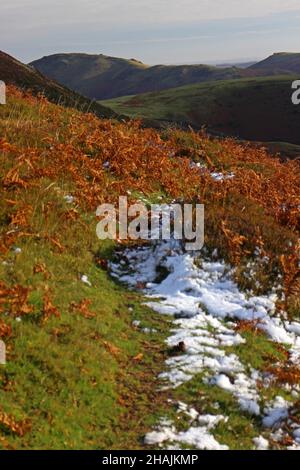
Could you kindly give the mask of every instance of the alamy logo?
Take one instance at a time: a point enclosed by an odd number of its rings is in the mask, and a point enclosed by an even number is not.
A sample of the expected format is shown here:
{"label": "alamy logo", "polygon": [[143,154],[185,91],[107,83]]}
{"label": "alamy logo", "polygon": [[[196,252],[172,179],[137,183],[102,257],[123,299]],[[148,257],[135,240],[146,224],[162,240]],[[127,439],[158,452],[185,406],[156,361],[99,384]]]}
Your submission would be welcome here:
{"label": "alamy logo", "polygon": [[0,341],[0,365],[5,365],[6,363],[6,347],[5,343],[1,340]]}
{"label": "alamy logo", "polygon": [[295,80],[292,84],[292,89],[295,90],[293,94],[292,95],[292,103],[295,105],[299,105],[300,103],[300,80]]}
{"label": "alamy logo", "polygon": [[99,206],[96,213],[97,217],[101,219],[97,226],[97,235],[99,239],[140,240],[150,241],[157,240],[168,240],[172,239],[184,241],[186,250],[200,251],[204,244],[204,206],[201,204],[163,204],[159,205],[153,204],[150,207],[141,202],[132,205],[128,205],[128,201],[126,196],[120,196],[118,208],[112,204],[103,204]]}
{"label": "alamy logo", "polygon": [[0,80],[0,105],[5,105],[6,103],[6,86],[4,82]]}

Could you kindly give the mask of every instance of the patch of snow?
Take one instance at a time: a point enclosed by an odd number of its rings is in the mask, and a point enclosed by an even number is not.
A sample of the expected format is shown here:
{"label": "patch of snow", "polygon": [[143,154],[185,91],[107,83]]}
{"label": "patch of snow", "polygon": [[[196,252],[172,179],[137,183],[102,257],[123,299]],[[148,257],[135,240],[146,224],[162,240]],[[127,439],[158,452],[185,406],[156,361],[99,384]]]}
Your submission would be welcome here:
{"label": "patch of snow", "polygon": [[300,451],[300,444],[298,445],[299,444],[294,444],[292,445],[287,447],[287,450],[292,451]]}
{"label": "patch of snow", "polygon": [[227,376],[223,374],[219,374],[221,375],[218,375],[212,379],[211,383],[225,390],[232,391],[234,388],[233,384],[232,384]]}
{"label": "patch of snow", "polygon": [[210,383],[215,385],[223,389],[232,393],[237,399],[241,409],[246,412],[252,415],[260,416],[260,407],[258,403],[259,399],[259,394],[257,393],[256,386],[257,382],[260,377],[257,371],[253,371],[250,377],[245,374],[240,372],[235,375],[231,373],[233,377],[231,382],[228,376],[223,374],[217,375],[211,379]]}
{"label": "patch of snow", "polygon": [[193,169],[199,170],[200,175],[201,174],[209,174],[213,180],[218,181],[224,181],[229,180],[235,177],[235,175],[233,172],[227,173],[218,172],[214,171],[209,171],[205,163],[201,162],[197,162],[191,161],[190,164],[190,168]]}
{"label": "patch of snow", "polygon": [[[167,340],[167,345],[175,351],[178,344],[183,344],[184,348],[181,354],[170,356],[166,362],[167,369],[159,375],[166,388],[177,387],[189,381],[197,374],[201,374],[205,383],[218,386],[235,397],[242,411],[261,417],[261,401],[258,383],[267,384],[270,379],[268,374],[264,374],[254,370],[247,371],[236,354],[229,352],[225,349],[246,342],[236,330],[238,320],[256,321],[256,326],[267,334],[272,341],[290,346],[290,360],[295,363],[300,360],[300,323],[286,321],[275,314],[277,297],[275,293],[259,296],[250,296],[240,290],[232,279],[232,269],[222,261],[199,259],[199,253],[184,252],[179,241],[172,240],[152,244],[135,249],[127,249],[120,253],[118,262],[111,264],[112,275],[134,289],[142,283],[145,287],[144,291],[148,299],[147,305],[160,314],[174,316],[172,334]],[[146,439],[154,444],[170,443],[175,445],[186,444],[200,449],[218,446],[213,437],[207,435],[208,427],[199,426],[199,424],[180,434],[173,426],[162,426],[148,435]],[[280,424],[288,418],[289,403],[279,397],[272,403],[266,405],[261,421],[265,427],[272,428]],[[163,281],[159,275],[162,269],[167,273]],[[261,438],[256,445],[262,444]]]}
{"label": "patch of snow", "polygon": [[290,323],[286,322],[286,330],[289,332],[291,332],[298,336],[300,336],[300,323],[296,322],[292,322]]}
{"label": "patch of snow", "polygon": [[268,450],[269,448],[269,444],[268,440],[261,436],[258,437],[253,439],[253,442],[256,448],[256,450]]}
{"label": "patch of snow", "polygon": [[87,276],[88,275],[82,275],[81,277],[81,281],[85,284],[91,287],[92,285]]}
{"label": "patch of snow", "polygon": [[144,440],[146,445],[157,445],[161,447],[168,442],[167,449],[177,449],[180,444],[191,447],[192,449],[205,450],[228,450],[227,445],[222,445],[216,440],[211,432],[220,422],[228,420],[224,416],[206,415],[199,415],[197,411],[193,409],[189,409],[187,405],[179,402],[178,412],[191,417],[193,424],[185,431],[178,431],[172,421],[168,420],[162,419],[155,430],[147,434]]}
{"label": "patch of snow", "polygon": [[216,181],[223,181],[231,179],[235,177],[235,174],[233,173],[224,174],[219,172],[213,172],[209,174],[211,175],[211,177]]}
{"label": "patch of snow", "polygon": [[[202,261],[200,268],[194,264],[195,256],[189,253],[184,253],[179,242],[172,240],[168,242],[163,242],[139,249],[133,250],[125,250],[122,257],[126,259],[125,266],[111,264],[112,272],[121,281],[133,287],[142,282],[146,285],[146,293],[151,300],[148,305],[159,313],[177,316],[186,319],[194,317],[201,318],[206,314],[220,320],[225,319],[258,321],[257,327],[265,332],[274,341],[292,346],[291,352],[296,358],[300,356],[300,338],[297,333],[300,328],[300,322],[283,322],[280,317],[274,315],[277,298],[275,292],[269,295],[248,297],[245,292],[241,292],[230,276],[230,269],[223,261]],[[159,267],[165,268],[170,274],[161,282],[155,283]],[[134,271],[127,270],[128,266],[135,266]]]}
{"label": "patch of snow", "polygon": [[293,431],[293,437],[295,438],[296,442],[300,444],[300,428],[297,428],[297,429]]}
{"label": "patch of snow", "polygon": [[64,200],[65,200],[67,204],[72,204],[75,200],[74,196],[70,195],[66,195],[64,196]]}
{"label": "patch of snow", "polygon": [[150,328],[146,327],[142,329],[142,332],[146,334],[152,334],[157,332],[157,330],[153,328]]}
{"label": "patch of snow", "polygon": [[288,417],[289,411],[290,403],[280,396],[277,396],[271,405],[270,405],[264,410],[265,416],[263,419],[263,425],[268,428],[272,428],[276,426],[280,426],[280,424]]}

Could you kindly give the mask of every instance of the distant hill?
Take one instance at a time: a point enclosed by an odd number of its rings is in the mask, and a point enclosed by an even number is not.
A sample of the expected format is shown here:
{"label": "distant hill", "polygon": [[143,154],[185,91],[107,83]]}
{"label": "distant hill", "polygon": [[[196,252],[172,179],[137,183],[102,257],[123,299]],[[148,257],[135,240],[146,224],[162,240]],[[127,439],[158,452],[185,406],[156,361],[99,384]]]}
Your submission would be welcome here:
{"label": "distant hill", "polygon": [[99,116],[106,117],[113,117],[114,113],[98,103],[92,103],[91,100],[84,97],[75,92],[70,90],[58,83],[44,76],[38,71],[32,67],[24,64],[0,50],[0,80],[3,80],[7,84],[13,84],[23,89],[30,90],[35,94],[42,93],[52,102],[61,104],[70,107],[74,107],[93,112]]}
{"label": "distant hill", "polygon": [[218,67],[224,68],[229,67],[235,67],[243,69],[246,69],[253,65],[257,63],[257,61],[247,61],[249,62],[231,63],[228,62],[224,63],[219,63],[215,65]]}
{"label": "distant hill", "polygon": [[[114,111],[134,117],[143,118],[154,126],[162,126],[174,123],[184,127],[190,125],[196,128],[207,127],[210,133],[220,135],[227,135],[248,140],[266,142],[273,142],[273,147],[279,148],[278,143],[286,142],[293,144],[300,145],[300,106],[293,105],[291,101],[291,78],[283,77],[269,77],[267,78],[255,78],[214,82],[187,86],[160,92],[120,98],[114,100],[104,101],[105,105],[111,107]],[[292,148],[294,157],[299,149]],[[283,147],[288,150],[288,145]]]}
{"label": "distant hill", "polygon": [[235,67],[227,67],[223,68],[205,65],[187,65],[171,66],[159,65],[150,67],[134,59],[129,60],[102,55],[74,54],[55,54],[33,62],[30,64],[45,75],[74,90],[92,99],[100,100],[122,96],[162,90],[205,81],[230,79],[245,76],[245,72]]}
{"label": "distant hill", "polygon": [[264,60],[253,65],[248,68],[248,71],[265,74],[272,75],[281,74],[279,75],[290,74],[300,74],[300,53],[282,53],[276,53]]}
{"label": "distant hill", "polygon": [[300,73],[300,54],[292,53],[277,53],[258,63],[223,64],[216,66],[195,64],[191,65],[163,65],[149,66],[135,59],[127,59],[111,57],[102,54],[96,55],[77,53],[68,53],[46,56],[29,64],[46,76],[91,99],[100,100],[115,98],[122,96],[134,95],[149,92],[155,92],[197,83],[221,80],[230,80],[240,78],[279,75],[294,75]]}

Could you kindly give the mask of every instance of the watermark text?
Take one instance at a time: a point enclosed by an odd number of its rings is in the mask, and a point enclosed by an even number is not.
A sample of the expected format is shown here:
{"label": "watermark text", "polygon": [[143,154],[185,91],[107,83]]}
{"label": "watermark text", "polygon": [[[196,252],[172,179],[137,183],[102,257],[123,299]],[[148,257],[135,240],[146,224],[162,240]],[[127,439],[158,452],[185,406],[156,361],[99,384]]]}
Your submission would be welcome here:
{"label": "watermark text", "polygon": [[0,105],[5,105],[6,103],[6,86],[4,82],[0,80]]}
{"label": "watermark text", "polygon": [[100,220],[97,226],[97,235],[99,239],[128,240],[143,240],[147,241],[158,240],[170,240],[172,239],[184,241],[186,250],[192,250],[196,251],[202,249],[204,242],[204,206],[201,204],[153,204],[149,206],[141,202],[129,205],[126,196],[120,196],[118,208],[112,204],[103,204],[98,207],[96,214]]}

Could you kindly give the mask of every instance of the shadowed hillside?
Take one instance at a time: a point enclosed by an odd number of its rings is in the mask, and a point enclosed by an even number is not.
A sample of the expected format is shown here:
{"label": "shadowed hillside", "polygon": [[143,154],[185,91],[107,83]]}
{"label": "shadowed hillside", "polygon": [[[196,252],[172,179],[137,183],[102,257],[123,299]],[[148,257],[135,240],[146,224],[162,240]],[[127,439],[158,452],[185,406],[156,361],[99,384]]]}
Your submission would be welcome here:
{"label": "shadowed hillside", "polygon": [[[220,135],[228,135],[249,140],[265,142],[287,142],[298,145],[300,144],[299,128],[300,124],[300,108],[292,104],[291,99],[292,92],[291,88],[292,78],[284,77],[269,78],[271,77],[217,82],[193,85],[165,91],[158,93],[152,93],[106,101],[104,103],[118,113],[123,113],[136,118],[143,118],[157,125],[176,123],[183,126],[191,125],[195,128],[207,127],[210,132]],[[293,154],[297,153],[293,147]]]}
{"label": "shadowed hillside", "polygon": [[221,68],[205,65],[193,65],[171,66],[159,65],[151,67],[133,59],[128,60],[101,55],[75,54],[57,54],[33,61],[31,65],[47,76],[92,99],[107,99],[127,95],[162,90],[198,82],[236,78],[245,76],[245,72],[235,67]]}
{"label": "shadowed hillside", "polygon": [[84,111],[89,111],[94,113],[101,117],[113,117],[114,113],[110,110],[97,103],[93,103],[88,99],[68,89],[56,82],[42,75],[42,74],[32,67],[24,64],[0,50],[0,80],[3,80],[7,84],[12,84],[27,90],[31,90],[35,94],[42,93],[52,102],[61,104],[65,106],[75,107]]}
{"label": "shadowed hillside", "polygon": [[300,53],[286,53],[276,53],[264,60],[255,64],[248,68],[248,70],[257,73],[262,73],[270,75],[281,74],[300,74]]}

